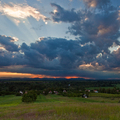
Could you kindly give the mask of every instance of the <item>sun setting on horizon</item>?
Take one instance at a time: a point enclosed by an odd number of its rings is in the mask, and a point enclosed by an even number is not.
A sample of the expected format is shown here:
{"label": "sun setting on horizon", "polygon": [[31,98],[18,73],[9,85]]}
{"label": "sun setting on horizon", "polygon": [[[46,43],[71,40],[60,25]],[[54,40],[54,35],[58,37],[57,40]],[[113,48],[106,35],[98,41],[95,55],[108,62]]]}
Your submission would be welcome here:
{"label": "sun setting on horizon", "polygon": [[8,72],[0,72],[0,78],[54,78],[52,79],[61,78],[72,79],[72,78],[76,79],[74,78],[80,78],[89,79],[91,78],[84,77],[70,76],[60,77],[62,76],[49,76],[45,75],[33,74],[20,73]]}

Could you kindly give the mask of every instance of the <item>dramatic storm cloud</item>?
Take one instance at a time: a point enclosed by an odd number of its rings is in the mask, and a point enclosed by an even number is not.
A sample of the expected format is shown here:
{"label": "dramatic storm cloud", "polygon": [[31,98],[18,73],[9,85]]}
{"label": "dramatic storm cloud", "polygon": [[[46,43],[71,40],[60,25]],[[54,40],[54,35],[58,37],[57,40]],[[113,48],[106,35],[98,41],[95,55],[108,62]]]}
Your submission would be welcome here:
{"label": "dramatic storm cloud", "polygon": [[[120,78],[120,21],[120,8],[115,1],[111,0],[78,0],[80,1],[69,0],[67,1],[68,5],[67,7],[60,1],[54,4],[51,0],[48,2],[35,0],[35,3],[31,1],[26,0],[26,3],[22,4],[18,3],[2,3],[0,8],[1,16],[0,20],[2,24],[1,23],[0,36],[0,72],[13,72],[20,73],[35,74],[39,76],[65,77],[69,76],[71,77],[86,78],[97,79]],[[33,26],[42,26],[40,30],[32,29],[30,28],[36,28]],[[21,19],[24,20],[21,24]],[[44,22],[48,20],[46,24]],[[9,37],[13,35],[15,37]],[[42,21],[39,20],[42,19]]]}
{"label": "dramatic storm cloud", "polygon": [[54,3],[51,3],[51,6],[57,8],[52,12],[50,13],[52,16],[53,21],[56,22],[62,22],[60,21],[65,22],[70,22],[79,21],[80,20],[80,16],[74,11],[74,9],[69,10],[71,11],[67,10],[66,10],[60,6]]}
{"label": "dramatic storm cloud", "polygon": [[13,43],[18,40],[17,39],[17,38],[12,37],[14,38],[10,37],[2,36],[0,34],[0,44],[3,48],[4,49],[5,49],[12,52],[18,52],[19,50],[18,46],[15,44]]}

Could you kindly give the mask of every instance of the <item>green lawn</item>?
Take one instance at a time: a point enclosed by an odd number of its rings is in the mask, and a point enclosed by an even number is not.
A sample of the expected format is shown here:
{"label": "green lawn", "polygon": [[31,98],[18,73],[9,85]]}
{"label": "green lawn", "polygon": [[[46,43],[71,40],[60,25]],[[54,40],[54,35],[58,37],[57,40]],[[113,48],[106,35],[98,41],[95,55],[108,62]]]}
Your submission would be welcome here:
{"label": "green lawn", "polygon": [[21,98],[23,97],[19,96],[11,95],[8,95],[4,96],[0,96],[0,107],[9,106],[15,106],[20,104],[21,102],[22,104]]}
{"label": "green lawn", "polygon": [[99,97],[112,98],[120,98],[120,94],[114,94],[102,93],[90,93],[89,96],[92,97]]}
{"label": "green lawn", "polygon": [[56,95],[52,95],[42,96],[44,95],[38,96],[38,97],[35,103],[29,103],[29,104],[21,102],[21,95],[20,97],[18,96],[11,95],[9,96],[3,96],[5,97],[0,96],[0,120],[119,120],[120,118],[120,107],[119,98],[115,98],[97,97],[90,97],[86,99],[85,98],[77,97],[65,97]]}
{"label": "green lawn", "polygon": [[[85,89],[89,90],[100,89],[100,88],[103,89],[101,88],[109,89],[113,89],[115,87],[89,87]],[[115,84],[115,86],[116,86],[116,85]]]}
{"label": "green lawn", "polygon": [[113,85],[117,87],[115,88],[120,88],[120,84],[115,84]]}

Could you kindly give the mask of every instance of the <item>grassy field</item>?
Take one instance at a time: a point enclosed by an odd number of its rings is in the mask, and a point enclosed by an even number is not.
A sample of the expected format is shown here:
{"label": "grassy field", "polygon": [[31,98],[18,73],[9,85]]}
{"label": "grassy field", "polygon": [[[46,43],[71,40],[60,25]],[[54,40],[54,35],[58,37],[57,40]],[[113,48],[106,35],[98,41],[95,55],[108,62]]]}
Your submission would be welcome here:
{"label": "grassy field", "polygon": [[[100,89],[100,88],[103,89],[101,88],[109,89],[113,89],[115,87],[88,87],[85,89],[89,90]],[[118,85],[113,85],[116,86]],[[119,85],[119,87],[120,87],[120,86]]]}
{"label": "grassy field", "polygon": [[92,97],[98,97],[111,98],[120,98],[120,94],[114,94],[102,93],[90,93],[89,96]]}
{"label": "grassy field", "polygon": [[86,99],[85,98],[77,97],[65,97],[56,95],[52,95],[42,96],[44,95],[38,96],[38,97],[35,103],[29,103],[29,104],[21,102],[21,96],[19,97],[12,95],[8,96],[1,96],[0,99],[0,120],[119,120],[120,118],[120,102],[119,104],[120,98],[116,97],[95,97],[93,96]]}

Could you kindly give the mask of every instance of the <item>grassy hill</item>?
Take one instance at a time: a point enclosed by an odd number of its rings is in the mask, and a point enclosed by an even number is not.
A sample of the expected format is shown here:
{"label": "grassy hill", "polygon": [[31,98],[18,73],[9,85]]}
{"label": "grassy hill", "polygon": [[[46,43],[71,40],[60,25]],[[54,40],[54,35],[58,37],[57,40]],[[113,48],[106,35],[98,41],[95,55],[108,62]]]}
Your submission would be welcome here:
{"label": "grassy hill", "polygon": [[119,102],[120,98],[116,98],[100,97],[90,97],[86,99],[85,98],[77,97],[66,97],[55,95],[50,95],[44,96],[42,95],[38,96],[38,97],[35,103],[29,103],[29,104],[21,102],[21,96],[8,95],[6,96],[1,96],[0,99],[0,120],[119,120],[120,116],[120,104]]}

